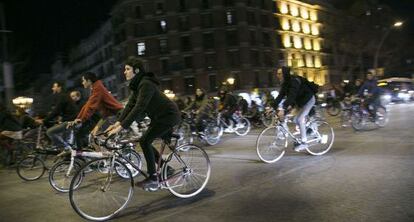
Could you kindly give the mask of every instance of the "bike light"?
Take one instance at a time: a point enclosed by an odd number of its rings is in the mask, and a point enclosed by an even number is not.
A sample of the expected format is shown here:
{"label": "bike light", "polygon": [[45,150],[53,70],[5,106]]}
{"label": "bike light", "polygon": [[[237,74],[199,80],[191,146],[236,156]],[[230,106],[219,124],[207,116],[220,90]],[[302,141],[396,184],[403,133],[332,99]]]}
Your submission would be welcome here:
{"label": "bike light", "polygon": [[324,94],[323,93],[319,93],[317,96],[319,97],[317,98],[324,98]]}
{"label": "bike light", "polygon": [[328,135],[322,135],[321,139],[321,143],[324,144],[326,144],[328,141]]}
{"label": "bike light", "polygon": [[327,103],[322,103],[321,105],[322,107],[326,107],[327,105]]}

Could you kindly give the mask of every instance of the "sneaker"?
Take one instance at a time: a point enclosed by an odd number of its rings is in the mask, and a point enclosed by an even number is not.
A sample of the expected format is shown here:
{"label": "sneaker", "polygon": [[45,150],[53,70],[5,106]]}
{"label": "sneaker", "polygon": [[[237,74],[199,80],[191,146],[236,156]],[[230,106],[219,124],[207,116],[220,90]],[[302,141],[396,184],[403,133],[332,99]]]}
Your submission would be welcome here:
{"label": "sneaker", "polygon": [[141,181],[136,183],[135,185],[139,187],[142,187],[145,191],[154,192],[158,190],[159,188],[159,184],[158,179],[155,175],[155,178],[153,178],[149,177]]}
{"label": "sneaker", "polygon": [[299,144],[294,147],[294,151],[299,152],[306,150],[308,147],[308,145],[306,144]]}
{"label": "sneaker", "polygon": [[224,132],[227,133],[233,133],[234,131],[235,130],[231,127],[229,127],[225,129]]}

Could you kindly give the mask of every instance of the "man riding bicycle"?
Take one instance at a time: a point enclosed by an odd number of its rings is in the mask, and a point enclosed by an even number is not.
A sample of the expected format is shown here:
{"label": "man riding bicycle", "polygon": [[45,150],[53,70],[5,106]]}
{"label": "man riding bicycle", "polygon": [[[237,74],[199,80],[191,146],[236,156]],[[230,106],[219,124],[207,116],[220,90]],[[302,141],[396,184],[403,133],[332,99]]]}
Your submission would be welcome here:
{"label": "man riding bicycle", "polygon": [[210,109],[208,101],[208,97],[204,89],[198,88],[197,87],[195,94],[195,98],[193,102],[187,107],[183,110],[183,112],[194,111],[196,115],[195,123],[196,125],[197,130],[201,135],[203,132],[204,128],[203,124],[203,120],[207,118],[208,117],[208,113]]}
{"label": "man riding bicycle", "polygon": [[[219,93],[220,100],[221,104],[220,103],[221,106],[218,111],[223,113],[222,115],[229,127],[229,128],[225,130],[225,132],[229,132],[233,131],[232,127],[236,128],[237,126],[236,127],[237,122],[234,120],[233,116],[234,112],[238,110],[237,99],[232,94],[225,89],[221,89]],[[231,125],[230,121],[234,123]]]}
{"label": "man riding bicycle", "polygon": [[[277,116],[280,118],[284,118],[284,115],[288,112],[295,106],[297,107],[298,111],[296,116],[295,121],[300,130],[301,142],[300,144],[295,144],[294,150],[298,152],[305,150],[309,146],[306,144],[307,140],[305,121],[306,117],[309,113],[315,103],[315,98],[314,93],[310,87],[306,84],[304,80],[297,76],[290,75],[290,70],[287,66],[277,70],[277,77],[281,84],[281,89],[279,94],[275,100],[274,99],[273,107],[277,112]],[[278,107],[283,98],[285,100],[282,107]]]}
{"label": "man riding bicycle", "polygon": [[124,72],[126,80],[130,80],[129,87],[131,94],[125,108],[115,124],[111,126],[107,129],[108,135],[117,134],[121,129],[126,129],[135,121],[139,122],[147,116],[152,120],[148,129],[140,139],[140,144],[147,162],[147,166],[149,177],[146,179],[137,183],[137,186],[143,187],[145,190],[154,191],[159,188],[158,178],[155,166],[156,161],[161,158],[157,150],[152,146],[152,142],[157,138],[163,138],[172,132],[174,126],[178,125],[181,121],[181,114],[177,106],[174,102],[167,98],[165,94],[160,91],[158,87],[160,83],[156,78],[153,73],[146,73],[142,61],[134,57],[130,57],[126,62]]}
{"label": "man riding bicycle", "polygon": [[[362,97],[366,97],[365,103],[368,108],[367,110],[373,118],[374,119],[376,118],[377,108],[380,104],[380,89],[377,85],[377,81],[374,77],[372,73],[368,73],[366,77],[367,78],[366,80],[361,87],[358,92],[359,97],[364,98]],[[369,109],[370,106],[372,106],[372,109]]]}

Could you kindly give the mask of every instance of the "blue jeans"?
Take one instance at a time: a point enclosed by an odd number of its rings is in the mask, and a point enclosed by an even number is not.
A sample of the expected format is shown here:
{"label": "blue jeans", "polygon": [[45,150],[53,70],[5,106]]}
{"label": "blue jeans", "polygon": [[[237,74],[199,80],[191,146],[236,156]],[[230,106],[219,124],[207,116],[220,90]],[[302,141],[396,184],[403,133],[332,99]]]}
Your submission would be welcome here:
{"label": "blue jeans", "polygon": [[310,100],[302,107],[298,110],[298,113],[295,118],[295,123],[299,126],[301,137],[301,141],[303,142],[307,142],[306,127],[305,117],[307,116],[314,105],[315,103],[315,98],[313,95]]}

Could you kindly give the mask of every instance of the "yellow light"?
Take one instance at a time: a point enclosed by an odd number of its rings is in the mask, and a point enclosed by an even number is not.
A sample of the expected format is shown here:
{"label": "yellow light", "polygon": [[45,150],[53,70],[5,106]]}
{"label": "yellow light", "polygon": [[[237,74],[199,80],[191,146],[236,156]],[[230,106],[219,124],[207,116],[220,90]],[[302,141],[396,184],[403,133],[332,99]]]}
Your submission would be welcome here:
{"label": "yellow light", "polygon": [[382,83],[378,83],[378,86],[384,86],[389,85],[385,82],[380,82]]}
{"label": "yellow light", "polygon": [[395,27],[399,27],[403,25],[403,22],[399,21],[397,22],[395,22],[393,26]]}
{"label": "yellow light", "polygon": [[299,14],[298,8],[297,5],[291,4],[290,5],[290,12],[292,16],[298,16]]}
{"label": "yellow light", "polygon": [[294,47],[297,48],[302,48],[302,42],[300,37],[298,36],[294,36]]}
{"label": "yellow light", "polygon": [[311,50],[312,48],[311,40],[309,38],[305,38],[304,41],[304,46],[306,50]]}
{"label": "yellow light", "polygon": [[310,19],[313,21],[317,21],[318,20],[317,13],[315,10],[311,10],[310,13]]}
{"label": "yellow light", "polygon": [[165,91],[164,89],[164,93],[169,99],[173,99],[175,96],[175,95],[172,90],[170,90],[166,89]]}
{"label": "yellow light", "polygon": [[312,56],[309,54],[307,54],[306,57],[306,66],[309,67],[313,67],[314,65],[312,60]]}
{"label": "yellow light", "polygon": [[319,56],[315,56],[315,66],[316,68],[320,68],[322,66],[320,57]]}
{"label": "yellow light", "polygon": [[287,14],[288,12],[288,7],[286,2],[281,2],[280,5],[280,12],[283,14]]}
{"label": "yellow light", "polygon": [[282,29],[285,30],[289,30],[290,29],[289,20],[286,18],[281,18]]}
{"label": "yellow light", "polygon": [[283,43],[285,48],[290,48],[291,46],[290,36],[285,34],[284,36],[283,34]]}
{"label": "yellow light", "polygon": [[313,42],[313,48],[315,51],[319,51],[320,49],[320,43],[318,39],[314,39]]}
{"label": "yellow light", "polygon": [[288,66],[291,67],[292,65],[292,60],[293,58],[291,53],[289,53],[287,57],[288,57]]}
{"label": "yellow light", "polygon": [[305,34],[309,34],[310,32],[310,28],[309,23],[303,22],[302,25],[302,29]]}
{"label": "yellow light", "polygon": [[292,30],[296,32],[299,32],[300,30],[300,25],[298,21],[292,21]]}
{"label": "yellow light", "polygon": [[231,85],[233,85],[235,83],[235,79],[233,77],[229,77],[227,80],[227,82]]}
{"label": "yellow light", "polygon": [[307,8],[303,7],[301,7],[301,17],[305,19],[308,19],[309,18],[309,14]]}
{"label": "yellow light", "polygon": [[313,25],[312,26],[312,35],[319,35],[319,30],[317,25],[315,24]]}
{"label": "yellow light", "polygon": [[13,98],[12,102],[15,106],[25,109],[31,108],[30,107],[33,103],[33,98],[25,97],[18,97],[14,99]]}

